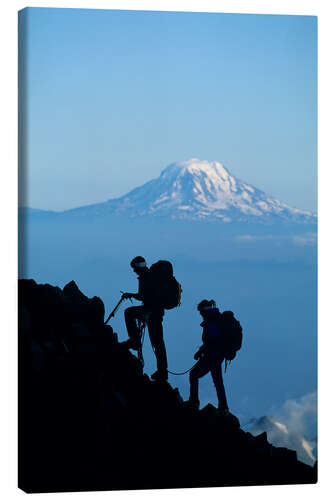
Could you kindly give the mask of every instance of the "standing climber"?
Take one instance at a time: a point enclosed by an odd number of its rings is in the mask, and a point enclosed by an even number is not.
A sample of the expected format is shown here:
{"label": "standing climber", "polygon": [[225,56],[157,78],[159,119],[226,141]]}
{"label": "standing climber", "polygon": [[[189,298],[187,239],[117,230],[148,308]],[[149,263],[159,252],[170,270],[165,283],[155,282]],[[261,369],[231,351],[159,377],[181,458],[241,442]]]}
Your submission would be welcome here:
{"label": "standing climber", "polygon": [[134,350],[138,350],[140,346],[140,338],[137,320],[144,321],[147,325],[150,339],[156,357],[157,365],[157,371],[150,376],[154,381],[166,381],[168,378],[166,349],[163,337],[163,324],[164,308],[158,298],[158,283],[153,274],[147,266],[145,259],[141,256],[137,256],[132,260],[130,264],[133,270],[138,276],[138,293],[124,293],[122,298],[133,298],[142,301],[143,305],[130,307],[125,310],[125,321],[129,339],[124,344],[128,347]]}
{"label": "standing climber", "polygon": [[198,409],[199,405],[198,388],[199,390],[199,379],[210,372],[216,389],[218,401],[218,409],[221,414],[225,415],[229,415],[228,407],[222,375],[222,363],[224,359],[233,359],[237,351],[240,347],[242,339],[242,330],[240,324],[234,317],[232,311],[226,311],[221,314],[214,300],[203,300],[198,304],[197,308],[203,319],[201,325],[203,328],[202,339],[203,343],[199,350],[194,354],[194,359],[198,360],[190,372],[189,378],[190,382],[190,396],[188,401],[186,402],[188,406]]}

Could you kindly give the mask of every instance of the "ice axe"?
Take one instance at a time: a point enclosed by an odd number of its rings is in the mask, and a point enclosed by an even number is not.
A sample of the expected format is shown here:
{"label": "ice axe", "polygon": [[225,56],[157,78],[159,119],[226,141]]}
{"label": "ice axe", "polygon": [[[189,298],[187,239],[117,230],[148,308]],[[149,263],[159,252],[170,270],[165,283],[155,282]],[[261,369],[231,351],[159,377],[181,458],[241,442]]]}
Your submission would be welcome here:
{"label": "ice axe", "polygon": [[105,326],[113,316],[114,317],[115,314],[123,300],[125,300],[124,294],[122,291],[122,295],[120,299],[115,307],[109,315],[105,322],[104,323]]}

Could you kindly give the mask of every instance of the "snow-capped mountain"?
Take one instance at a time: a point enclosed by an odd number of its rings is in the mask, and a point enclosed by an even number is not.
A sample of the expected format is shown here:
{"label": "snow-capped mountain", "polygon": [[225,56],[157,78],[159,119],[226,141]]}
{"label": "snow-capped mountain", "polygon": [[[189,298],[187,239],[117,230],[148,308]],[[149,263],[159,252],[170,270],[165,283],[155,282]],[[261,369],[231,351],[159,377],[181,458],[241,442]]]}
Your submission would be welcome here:
{"label": "snow-capped mountain", "polygon": [[243,428],[247,427],[248,431],[255,436],[263,432],[267,432],[267,439],[273,446],[284,447],[295,450],[297,453],[298,460],[308,464],[309,465],[313,465],[316,460],[314,453],[316,448],[316,443],[310,441],[298,432],[293,429],[289,429],[287,425],[277,420],[271,416],[265,416],[258,419],[254,419]]}
{"label": "snow-capped mountain", "polygon": [[78,213],[88,212],[121,214],[133,217],[150,215],[157,216],[165,216],[176,219],[192,219],[197,220],[210,219],[225,222],[235,221],[283,219],[297,221],[315,221],[315,216],[310,212],[293,208],[266,194],[262,191],[236,178],[220,163],[215,161],[211,162],[193,158],[186,161],[173,163],[163,170],[159,177],[150,181],[119,198],[111,199],[104,203],[86,206],[74,210]]}

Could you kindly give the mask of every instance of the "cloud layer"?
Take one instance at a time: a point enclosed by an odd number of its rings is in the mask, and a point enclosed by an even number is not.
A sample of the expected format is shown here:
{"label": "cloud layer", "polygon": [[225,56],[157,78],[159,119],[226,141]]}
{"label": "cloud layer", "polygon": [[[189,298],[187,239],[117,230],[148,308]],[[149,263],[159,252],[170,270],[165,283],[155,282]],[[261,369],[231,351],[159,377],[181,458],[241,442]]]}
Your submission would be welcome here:
{"label": "cloud layer", "polygon": [[280,242],[282,241],[290,243],[296,246],[315,246],[317,243],[317,237],[316,233],[305,233],[305,234],[288,237],[283,237],[279,235],[262,235],[246,234],[235,236],[234,240],[241,243],[271,241]]}
{"label": "cloud layer", "polygon": [[317,393],[313,392],[305,395],[300,398],[286,401],[281,408],[271,410],[270,415],[253,420],[245,426],[254,436],[266,431],[268,440],[273,445],[279,447],[284,447],[295,450],[297,453],[298,459],[310,465],[315,463],[317,456]]}
{"label": "cloud layer", "polygon": [[317,456],[317,392],[315,391],[296,399],[291,399],[286,401],[280,409],[273,413],[274,417],[288,428],[288,430],[293,442],[297,442],[299,439],[302,446],[302,450],[296,450],[300,459],[308,463],[305,459],[306,456],[313,456],[313,462]]}
{"label": "cloud layer", "polygon": [[313,392],[305,395],[300,398],[292,400],[287,400],[283,405],[281,409],[274,413],[274,416],[279,420],[286,424],[288,428],[307,436],[311,438],[316,437],[317,433],[317,392]]}

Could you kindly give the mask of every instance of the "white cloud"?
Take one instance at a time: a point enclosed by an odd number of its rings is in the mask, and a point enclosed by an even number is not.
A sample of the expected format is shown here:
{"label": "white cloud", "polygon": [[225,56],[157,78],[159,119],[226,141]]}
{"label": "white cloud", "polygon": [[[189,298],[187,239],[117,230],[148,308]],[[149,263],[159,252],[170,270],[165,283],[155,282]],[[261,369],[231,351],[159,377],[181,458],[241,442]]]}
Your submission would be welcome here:
{"label": "white cloud", "polygon": [[273,446],[284,447],[295,450],[297,453],[298,459],[312,466],[316,460],[317,436],[317,393],[313,392],[305,395],[298,399],[288,400],[279,408],[272,408],[269,416],[254,420],[245,425],[249,425],[249,430],[254,436],[266,431],[268,440]]}
{"label": "white cloud", "polygon": [[288,428],[307,436],[312,437],[317,423],[317,392],[313,392],[300,397],[302,398],[291,400],[287,400],[284,404],[281,409],[273,413],[276,418],[286,424]]}
{"label": "white cloud", "polygon": [[299,246],[315,246],[317,243],[317,237],[316,233],[306,233],[302,235],[297,235],[289,237],[290,236],[271,235],[273,234],[265,235],[258,235],[248,234],[238,235],[234,237],[234,241],[239,242],[249,242],[272,241],[281,241],[290,242],[294,245]]}
{"label": "white cloud", "polygon": [[296,236],[292,237],[292,241],[295,245],[300,246],[315,246],[317,242],[317,238],[316,233],[309,233],[304,235]]}
{"label": "white cloud", "polygon": [[259,241],[272,240],[277,238],[272,235],[259,236],[248,234],[244,234],[246,235],[239,235],[234,238],[236,241],[243,242],[247,242],[251,241],[252,242]]}

